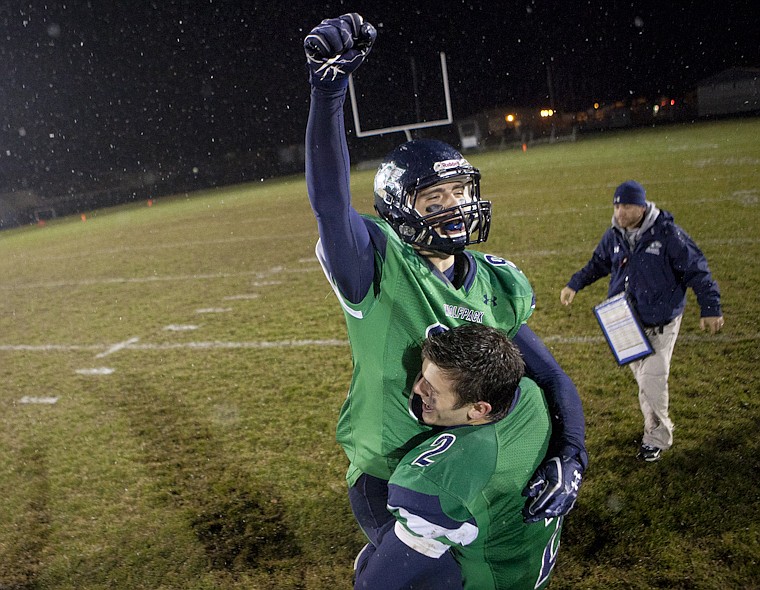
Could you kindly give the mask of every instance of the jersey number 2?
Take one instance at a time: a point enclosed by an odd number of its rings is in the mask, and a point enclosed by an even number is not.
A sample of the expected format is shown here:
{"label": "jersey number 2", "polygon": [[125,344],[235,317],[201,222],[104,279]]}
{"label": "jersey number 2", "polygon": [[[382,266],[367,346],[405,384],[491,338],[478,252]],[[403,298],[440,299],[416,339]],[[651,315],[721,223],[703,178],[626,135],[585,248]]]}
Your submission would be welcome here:
{"label": "jersey number 2", "polygon": [[456,440],[456,436],[449,433],[444,433],[437,437],[431,444],[431,449],[420,454],[417,458],[412,461],[412,465],[423,467],[425,467],[433,463],[434,461],[433,457],[441,454],[448,450]]}

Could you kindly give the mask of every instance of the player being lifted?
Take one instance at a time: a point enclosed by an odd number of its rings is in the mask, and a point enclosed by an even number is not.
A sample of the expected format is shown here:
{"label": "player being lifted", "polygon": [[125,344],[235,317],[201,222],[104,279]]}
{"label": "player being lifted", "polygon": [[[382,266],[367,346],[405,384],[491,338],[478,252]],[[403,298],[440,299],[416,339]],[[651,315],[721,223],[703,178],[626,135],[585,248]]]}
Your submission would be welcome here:
{"label": "player being lifted", "polygon": [[470,321],[502,329],[515,341],[525,360],[527,374],[545,391],[552,418],[553,433],[547,456],[526,486],[525,520],[531,522],[566,514],[574,505],[587,461],[583,413],[576,387],[526,323],[534,307],[532,287],[521,271],[505,259],[464,248],[487,240],[491,217],[491,203],[480,198],[479,172],[453,147],[435,140],[414,140],[401,145],[386,156],[375,177],[375,207],[380,217],[362,216],[352,207],[349,186],[349,158],[344,129],[343,109],[349,75],[363,62],[376,38],[376,30],[356,13],[322,21],[304,39],[312,96],[306,135],[306,183],[320,234],[316,253],[343,309],[352,350],[354,370],[349,392],[338,419],[337,436],[350,461],[347,477],[352,511],[371,543],[377,544],[380,528],[394,518],[387,509],[387,482],[401,458],[429,434],[431,428],[410,416],[407,403],[420,365],[419,343],[432,331],[451,328]]}
{"label": "player being lifted", "polygon": [[[396,519],[392,526],[387,524],[378,546],[367,545],[355,562],[356,587],[365,590],[389,590],[430,587],[440,590],[533,590],[547,587],[558,553],[563,517],[532,523],[524,523],[520,511],[525,499],[519,493],[543,458],[552,428],[543,395],[532,380],[523,378],[524,362],[516,346],[503,331],[475,323],[469,323],[429,335],[422,344],[422,367],[414,386],[415,412],[425,424],[437,427],[437,431],[403,458],[390,478],[388,506]],[[461,568],[459,576],[441,580],[439,560],[450,553]]]}

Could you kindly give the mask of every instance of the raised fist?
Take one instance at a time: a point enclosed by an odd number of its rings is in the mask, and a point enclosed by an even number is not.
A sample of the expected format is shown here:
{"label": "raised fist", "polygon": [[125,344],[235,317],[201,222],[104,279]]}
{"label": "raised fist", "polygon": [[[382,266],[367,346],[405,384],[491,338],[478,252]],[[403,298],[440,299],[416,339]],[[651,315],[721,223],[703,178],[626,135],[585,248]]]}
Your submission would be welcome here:
{"label": "raised fist", "polygon": [[310,83],[316,86],[328,87],[345,86],[349,75],[358,68],[369,53],[377,35],[376,29],[356,13],[349,13],[336,18],[324,20],[312,30],[304,39],[304,48],[310,75]]}

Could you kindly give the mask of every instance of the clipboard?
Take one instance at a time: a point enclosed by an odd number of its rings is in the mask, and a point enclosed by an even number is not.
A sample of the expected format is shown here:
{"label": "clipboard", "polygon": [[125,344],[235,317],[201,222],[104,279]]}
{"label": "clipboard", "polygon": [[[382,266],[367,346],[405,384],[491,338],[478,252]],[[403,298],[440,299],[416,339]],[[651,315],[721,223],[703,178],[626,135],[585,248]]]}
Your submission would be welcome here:
{"label": "clipboard", "polygon": [[623,292],[594,306],[594,313],[610,348],[618,364],[622,366],[640,358],[650,355],[654,352],[650,342]]}

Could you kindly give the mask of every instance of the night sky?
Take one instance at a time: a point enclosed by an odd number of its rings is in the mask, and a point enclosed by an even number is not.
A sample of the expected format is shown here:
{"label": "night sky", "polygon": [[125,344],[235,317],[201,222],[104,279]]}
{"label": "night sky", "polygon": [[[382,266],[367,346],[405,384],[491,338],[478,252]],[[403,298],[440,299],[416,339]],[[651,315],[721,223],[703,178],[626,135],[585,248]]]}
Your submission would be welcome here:
{"label": "night sky", "polygon": [[[303,2],[192,0],[74,2],[4,2],[0,13],[0,194],[23,187],[49,194],[73,193],[120,183],[125,176],[149,172],[157,178],[195,174],[223,160],[241,182],[266,175],[271,168],[272,149],[302,142],[309,102],[301,38],[322,19],[357,10],[379,29],[378,40],[368,62],[355,77],[366,128],[401,124],[417,110],[429,119],[442,117],[438,52],[446,51],[455,119],[497,106],[548,106],[551,99],[559,110],[585,110],[593,103],[636,97],[680,96],[693,91],[700,80],[733,66],[760,67],[757,8],[751,1],[714,3],[675,1],[647,2],[607,0],[580,2],[479,2],[467,0],[430,2]],[[422,99],[414,101],[412,65]]]}

